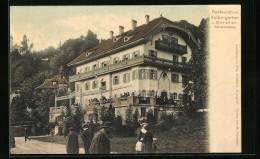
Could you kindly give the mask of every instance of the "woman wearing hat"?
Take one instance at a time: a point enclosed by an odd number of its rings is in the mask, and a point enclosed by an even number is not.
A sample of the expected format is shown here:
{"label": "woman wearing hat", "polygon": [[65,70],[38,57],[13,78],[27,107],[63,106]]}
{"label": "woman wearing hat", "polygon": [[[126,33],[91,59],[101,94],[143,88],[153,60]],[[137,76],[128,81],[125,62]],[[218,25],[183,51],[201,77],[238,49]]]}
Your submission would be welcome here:
{"label": "woman wearing hat", "polygon": [[90,146],[89,153],[92,154],[110,154],[110,141],[109,136],[111,132],[112,129],[111,122],[105,122],[101,130],[95,134]]}
{"label": "woman wearing hat", "polygon": [[146,131],[146,133],[144,133],[143,138],[144,148],[144,152],[147,153],[152,153],[153,151],[152,147],[153,141],[153,135],[150,131],[149,125],[145,125],[144,128]]}

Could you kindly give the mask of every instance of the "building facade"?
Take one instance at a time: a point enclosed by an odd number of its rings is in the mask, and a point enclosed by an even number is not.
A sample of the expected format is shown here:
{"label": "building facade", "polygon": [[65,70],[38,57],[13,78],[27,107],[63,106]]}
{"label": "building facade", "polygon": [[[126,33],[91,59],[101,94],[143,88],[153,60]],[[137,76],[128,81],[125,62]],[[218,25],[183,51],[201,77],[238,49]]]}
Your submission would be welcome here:
{"label": "building facade", "polygon": [[[119,34],[115,36],[112,30],[110,33],[110,38],[104,41],[88,51],[82,54],[67,65],[75,68],[77,70],[75,75],[69,77],[69,83],[75,83],[75,103],[87,110],[86,121],[93,119],[93,110],[95,107],[98,111],[103,106],[107,107],[112,104],[115,108],[115,114],[120,115],[124,118],[126,109],[130,106],[138,109],[140,116],[145,118],[146,112],[151,108],[156,115],[160,111],[162,106],[168,105],[168,107],[182,105],[183,93],[183,83],[186,79],[184,72],[190,67],[188,63],[191,57],[192,52],[192,48],[200,47],[197,41],[188,29],[179,26],[173,22],[163,17],[151,20],[147,14],[145,17],[145,24],[138,26],[135,20],[131,21],[132,29],[124,32],[124,26],[119,26]],[[165,100],[174,102],[171,103],[164,103]]]}

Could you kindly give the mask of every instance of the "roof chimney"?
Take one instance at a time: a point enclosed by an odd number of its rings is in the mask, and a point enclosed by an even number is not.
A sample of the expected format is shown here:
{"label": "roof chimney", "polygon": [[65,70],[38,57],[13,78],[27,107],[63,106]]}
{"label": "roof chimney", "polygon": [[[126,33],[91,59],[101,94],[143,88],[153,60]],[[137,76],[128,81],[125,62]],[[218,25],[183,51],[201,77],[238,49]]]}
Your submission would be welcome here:
{"label": "roof chimney", "polygon": [[150,17],[149,15],[145,15],[146,23],[147,25],[149,23]]}
{"label": "roof chimney", "polygon": [[114,32],[112,31],[110,31],[110,38],[113,39]]}
{"label": "roof chimney", "polygon": [[135,20],[133,20],[131,21],[132,25],[132,30],[134,30],[137,26],[137,21]]}
{"label": "roof chimney", "polygon": [[124,27],[123,26],[119,26],[119,33],[120,35],[124,33]]}

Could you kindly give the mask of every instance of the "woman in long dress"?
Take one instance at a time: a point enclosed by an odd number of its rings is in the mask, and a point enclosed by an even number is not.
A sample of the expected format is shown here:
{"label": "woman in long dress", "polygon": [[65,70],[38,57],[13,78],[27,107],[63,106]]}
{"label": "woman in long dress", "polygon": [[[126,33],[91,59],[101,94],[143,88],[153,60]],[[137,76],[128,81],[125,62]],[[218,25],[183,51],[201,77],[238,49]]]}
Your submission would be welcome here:
{"label": "woman in long dress", "polygon": [[150,132],[149,127],[147,124],[144,128],[146,130],[146,134],[145,132],[143,136],[144,152],[147,153],[152,153],[153,151],[152,145],[153,143],[153,134]]}

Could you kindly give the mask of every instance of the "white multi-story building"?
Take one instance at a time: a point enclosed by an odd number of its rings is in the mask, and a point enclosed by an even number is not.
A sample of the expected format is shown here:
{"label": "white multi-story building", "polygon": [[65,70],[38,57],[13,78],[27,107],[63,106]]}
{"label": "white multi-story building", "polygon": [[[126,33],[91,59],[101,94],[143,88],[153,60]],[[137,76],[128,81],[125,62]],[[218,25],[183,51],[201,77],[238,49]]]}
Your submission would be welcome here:
{"label": "white multi-story building", "polygon": [[[111,37],[79,56],[67,65],[75,68],[77,74],[69,77],[69,82],[75,82],[75,103],[87,110],[87,116],[86,120],[91,120],[94,106],[99,110],[102,105],[107,106],[111,104],[116,108],[115,113],[124,117],[126,108],[130,106],[137,108],[140,112],[141,117],[145,117],[145,113],[150,109],[154,109],[154,113],[158,114],[160,106],[156,98],[165,99],[172,99],[176,103],[181,103],[183,96],[183,90],[182,83],[185,79],[184,71],[190,67],[187,62],[191,59],[192,48],[197,48],[199,44],[190,31],[163,17],[158,18],[150,21],[148,15],[145,16],[145,24],[138,26],[136,21],[132,19],[132,29],[124,32],[124,26],[119,26],[119,34],[115,36],[112,30],[110,33]],[[100,98],[114,99],[104,103]],[[99,104],[95,104],[98,100]]]}

